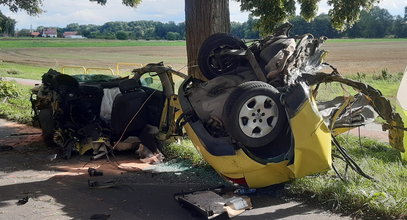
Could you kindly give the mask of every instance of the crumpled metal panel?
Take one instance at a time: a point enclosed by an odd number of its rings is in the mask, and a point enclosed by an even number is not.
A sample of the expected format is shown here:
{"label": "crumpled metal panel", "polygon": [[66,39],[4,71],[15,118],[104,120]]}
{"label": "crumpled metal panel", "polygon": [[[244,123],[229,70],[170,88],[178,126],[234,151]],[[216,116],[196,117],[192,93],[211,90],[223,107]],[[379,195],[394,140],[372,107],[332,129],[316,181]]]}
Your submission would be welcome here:
{"label": "crumpled metal panel", "polygon": [[328,74],[319,72],[314,74],[303,74],[302,77],[307,81],[309,85],[315,85],[320,83],[324,83],[337,82],[344,84],[353,88],[359,91],[367,97],[369,101],[369,105],[379,114],[379,116],[385,120],[387,124],[383,124],[383,128],[389,130],[389,142],[392,147],[402,152],[406,152],[403,145],[404,132],[402,128],[404,128],[404,124],[402,119],[400,115],[394,110],[388,99],[384,97],[380,91],[364,83],[342,77],[341,75],[333,73],[334,74]]}
{"label": "crumpled metal panel", "polygon": [[318,108],[325,122],[331,130],[338,128],[352,128],[366,125],[373,122],[378,115],[374,110],[372,106],[369,105],[369,101],[370,102],[366,96],[360,93],[353,96],[348,97],[342,96],[337,97],[330,101],[318,102]]}

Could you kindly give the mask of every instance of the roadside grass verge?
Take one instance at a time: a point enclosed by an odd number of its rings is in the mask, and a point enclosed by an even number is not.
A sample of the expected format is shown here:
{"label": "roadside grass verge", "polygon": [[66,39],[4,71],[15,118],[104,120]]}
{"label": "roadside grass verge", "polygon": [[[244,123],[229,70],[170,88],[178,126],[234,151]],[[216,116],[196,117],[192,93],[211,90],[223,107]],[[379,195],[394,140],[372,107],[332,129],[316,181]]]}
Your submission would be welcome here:
{"label": "roadside grass verge", "polygon": [[169,41],[149,40],[151,41],[143,40],[124,40],[126,41],[118,40],[111,40],[89,39],[48,39],[40,38],[30,39],[6,38],[2,38],[0,41],[0,48],[39,48],[56,47],[60,48],[79,47],[118,47],[141,46],[185,46],[187,42],[183,41]]}
{"label": "roadside grass verge", "polygon": [[[339,139],[341,145],[345,147],[348,152],[365,172],[377,181],[372,181],[362,177],[351,170],[347,172],[348,181],[344,182],[338,178],[332,170],[324,174],[320,174],[306,177],[292,181],[289,185],[288,190],[288,195],[292,197],[301,199],[318,204],[333,211],[351,215],[353,217],[368,219],[405,219],[407,216],[407,162],[400,160],[400,153],[392,149],[386,144],[375,141],[370,139],[362,138],[360,147],[358,138],[351,136],[347,137],[342,135]],[[343,173],[345,169],[345,163],[339,160],[335,160],[334,163],[338,170]]]}
{"label": "roadside grass verge", "polygon": [[9,91],[17,92],[17,95],[12,95],[2,96],[0,93],[0,117],[13,121],[26,124],[31,124],[32,118],[32,110],[31,106],[30,97],[31,91],[30,93],[31,86],[24,86],[16,84],[13,82],[8,82],[0,81],[0,87],[6,85],[10,86],[6,89]]}

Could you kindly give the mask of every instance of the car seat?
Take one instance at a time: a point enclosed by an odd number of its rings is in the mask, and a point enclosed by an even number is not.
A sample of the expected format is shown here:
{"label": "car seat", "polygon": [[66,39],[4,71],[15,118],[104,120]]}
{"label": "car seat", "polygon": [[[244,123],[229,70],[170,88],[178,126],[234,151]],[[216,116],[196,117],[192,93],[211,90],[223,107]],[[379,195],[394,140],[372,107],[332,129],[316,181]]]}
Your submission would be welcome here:
{"label": "car seat", "polygon": [[126,127],[133,117],[135,117],[127,129],[123,136],[122,140],[124,140],[129,136],[136,136],[140,133],[147,123],[147,116],[146,107],[142,106],[146,99],[147,95],[145,91],[141,88],[138,80],[130,79],[120,82],[119,87],[121,94],[117,95],[115,99],[114,99],[111,116],[111,141],[116,141],[120,138]]}

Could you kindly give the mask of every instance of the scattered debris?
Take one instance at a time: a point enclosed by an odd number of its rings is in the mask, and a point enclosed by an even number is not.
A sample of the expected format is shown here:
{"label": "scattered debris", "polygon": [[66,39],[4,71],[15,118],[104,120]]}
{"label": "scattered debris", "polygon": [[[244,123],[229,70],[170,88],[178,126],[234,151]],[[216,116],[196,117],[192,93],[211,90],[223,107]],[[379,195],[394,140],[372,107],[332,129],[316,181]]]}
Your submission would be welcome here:
{"label": "scattered debris", "polygon": [[0,145],[0,152],[2,152],[9,151],[14,149],[12,146],[8,145]]}
{"label": "scattered debris", "polygon": [[181,193],[174,196],[177,201],[185,207],[193,210],[198,212],[203,215],[209,219],[211,219],[223,214],[223,213],[227,213],[230,219],[231,218],[241,214],[246,210],[252,208],[252,206],[250,198],[246,196],[238,196],[234,194],[228,195],[226,194],[222,196],[218,194],[211,190],[205,191],[198,191],[186,193]]}
{"label": "scattered debris", "polygon": [[27,196],[21,199],[16,202],[17,205],[23,205],[27,203],[29,199],[29,197]]}
{"label": "scattered debris", "polygon": [[47,155],[47,159],[51,161],[55,160],[57,158],[57,154],[52,154],[48,156]]}
{"label": "scattered debris", "polygon": [[141,158],[145,158],[152,157],[153,155],[152,151],[142,144],[141,143],[136,151],[136,154]]}
{"label": "scattered debris", "polygon": [[161,152],[155,153],[154,153],[148,148],[145,145],[141,144],[140,144],[138,149],[136,151],[136,155],[137,153],[140,158],[140,161],[144,163],[153,164],[163,163],[164,158],[163,154]]}
{"label": "scattered debris", "polygon": [[93,168],[89,168],[88,170],[89,176],[103,176],[103,171],[98,171],[98,170]]}
{"label": "scattered debris", "polygon": [[244,188],[240,188],[236,190],[235,189],[235,193],[239,195],[250,195],[255,194],[257,190],[256,189]]}
{"label": "scattered debris", "polygon": [[88,180],[88,187],[91,188],[111,188],[115,186],[116,186],[116,181],[112,180],[108,180],[108,181],[101,182],[90,180]]}
{"label": "scattered debris", "polygon": [[122,163],[117,167],[120,169],[131,172],[137,171],[141,171],[146,169],[153,165],[142,163]]}
{"label": "scattered debris", "polygon": [[90,219],[93,220],[105,220],[110,218],[112,216],[109,214],[95,214],[91,216]]}

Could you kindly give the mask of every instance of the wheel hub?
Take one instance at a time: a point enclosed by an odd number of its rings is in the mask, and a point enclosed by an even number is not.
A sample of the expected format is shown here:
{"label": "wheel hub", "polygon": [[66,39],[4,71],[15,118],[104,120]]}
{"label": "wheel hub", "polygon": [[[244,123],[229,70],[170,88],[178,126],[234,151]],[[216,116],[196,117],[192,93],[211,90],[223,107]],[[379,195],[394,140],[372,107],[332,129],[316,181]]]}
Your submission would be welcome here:
{"label": "wheel hub", "polygon": [[246,101],[242,107],[239,113],[239,122],[240,128],[244,134],[252,138],[260,138],[265,136],[271,132],[274,128],[277,122],[278,118],[278,111],[277,106],[273,100],[269,97],[264,95],[259,95],[251,98]]}

